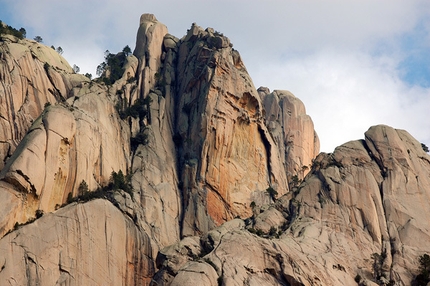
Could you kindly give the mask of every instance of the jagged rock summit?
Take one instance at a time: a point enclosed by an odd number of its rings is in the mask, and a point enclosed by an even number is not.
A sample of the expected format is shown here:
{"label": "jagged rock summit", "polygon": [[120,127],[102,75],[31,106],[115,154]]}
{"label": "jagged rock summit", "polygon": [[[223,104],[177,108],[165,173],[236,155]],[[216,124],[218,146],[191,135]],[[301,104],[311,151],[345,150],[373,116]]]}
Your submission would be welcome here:
{"label": "jagged rock summit", "polygon": [[[194,23],[183,38],[174,37],[152,14],[143,14],[140,20],[133,54],[111,54],[101,78],[92,80],[73,72],[65,60],[52,49],[33,41],[0,34],[0,127],[0,280],[0,284],[35,285],[353,285],[359,276],[363,285],[393,281],[399,285],[408,285],[415,275],[417,257],[430,248],[429,206],[430,186],[430,159],[418,142],[406,132],[386,126],[373,126],[365,135],[365,140],[349,142],[339,147],[331,154],[319,153],[319,139],[301,101],[288,91],[254,87],[238,52],[227,37],[211,28],[203,29]],[[374,275],[371,257],[375,253],[382,257],[380,271]]]}

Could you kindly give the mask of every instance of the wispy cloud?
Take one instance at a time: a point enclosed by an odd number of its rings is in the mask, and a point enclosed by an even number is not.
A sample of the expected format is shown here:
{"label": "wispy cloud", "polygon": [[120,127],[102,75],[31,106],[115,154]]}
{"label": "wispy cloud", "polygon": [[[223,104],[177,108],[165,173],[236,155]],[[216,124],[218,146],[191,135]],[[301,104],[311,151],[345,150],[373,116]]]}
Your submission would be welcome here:
{"label": "wispy cloud", "polygon": [[323,51],[300,59],[294,59],[262,67],[257,72],[256,77],[267,85],[277,89],[283,89],[286,85],[290,91],[299,96],[305,104],[307,111],[312,117],[317,131],[320,136],[323,151],[330,152],[337,146],[347,141],[363,138],[363,134],[371,125],[384,124],[407,130],[418,139],[428,142],[430,141],[430,121],[426,120],[426,111],[430,106],[430,90],[419,86],[411,86],[401,80],[396,69],[396,62],[388,58],[375,58],[366,54],[341,54],[327,51]]}
{"label": "wispy cloud", "polygon": [[10,19],[14,25],[27,28],[29,37],[42,36],[47,45],[61,46],[68,61],[81,67],[81,72],[95,73],[95,68],[103,59],[103,52],[107,49],[115,53],[127,45],[134,46],[140,15],[144,13],[152,13],[168,27],[170,33],[182,38],[193,21],[203,27],[212,27],[228,36],[239,51],[257,87],[261,85],[274,89],[287,89],[303,100],[320,136],[323,151],[330,152],[336,146],[353,139],[363,138],[363,133],[372,125],[381,123],[408,130],[417,139],[430,145],[430,122],[426,117],[430,103],[430,2],[426,0],[374,0],[351,1],[338,0],[268,1],[221,0],[215,1],[150,1],[132,0],[125,2],[117,0],[97,1],[69,1],[39,0],[36,6],[32,0],[13,1],[3,0],[1,4],[0,19]]}

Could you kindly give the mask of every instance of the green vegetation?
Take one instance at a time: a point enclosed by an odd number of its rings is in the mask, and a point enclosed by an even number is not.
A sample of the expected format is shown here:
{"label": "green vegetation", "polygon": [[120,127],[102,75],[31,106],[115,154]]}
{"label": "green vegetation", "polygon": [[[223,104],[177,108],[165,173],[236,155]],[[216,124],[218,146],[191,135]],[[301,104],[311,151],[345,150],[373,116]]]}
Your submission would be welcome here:
{"label": "green vegetation", "polygon": [[387,254],[385,250],[380,254],[376,253],[371,254],[371,258],[373,261],[372,269],[374,280],[377,284],[391,286],[395,284],[393,280],[388,281],[387,273],[384,273],[383,266],[385,261],[387,257]]}
{"label": "green vegetation", "polygon": [[278,194],[278,193],[274,188],[270,187],[269,186],[266,190],[266,191],[272,199],[274,201],[275,201]]}
{"label": "green vegetation", "polygon": [[8,35],[6,34],[12,35],[20,39],[22,39],[26,37],[26,31],[23,27],[18,30],[10,26],[5,24],[0,20],[0,35]]}
{"label": "green vegetation", "polygon": [[34,40],[39,43],[43,43],[43,40],[41,36],[36,36],[35,38],[34,36]]}
{"label": "green vegetation", "polygon": [[291,177],[289,184],[290,189],[298,187],[299,185],[302,181],[303,180],[299,179],[298,175],[295,175]]}
{"label": "green vegetation", "polygon": [[130,77],[127,79],[127,83],[131,83],[136,81],[136,78],[134,77]]}
{"label": "green vegetation", "polygon": [[40,209],[36,210],[35,214],[36,218],[37,219],[43,216],[44,213],[43,210],[38,210]]}
{"label": "green vegetation", "polygon": [[[150,106],[152,100],[150,96],[143,99],[141,98],[136,100],[131,106],[124,108],[126,106],[126,102],[119,98],[119,99],[115,107],[121,119],[125,119],[129,117],[138,118],[142,120],[146,118],[149,125],[151,123],[149,114]],[[131,149],[135,151],[140,144],[144,145],[148,144],[148,136],[145,132],[146,128],[144,127],[133,137],[131,137],[130,141]],[[123,90],[118,90],[116,95],[120,96],[123,94]]]}
{"label": "green vegetation", "polygon": [[314,169],[319,169],[321,166],[321,162],[317,161],[314,159],[312,159],[311,168]]}
{"label": "green vegetation", "polygon": [[[116,108],[119,114],[121,119],[124,119],[130,116],[131,117],[136,118],[140,118],[142,119],[148,116],[148,111],[150,107],[152,100],[148,95],[145,99],[137,99],[131,106],[124,109],[124,104],[121,100],[117,103]],[[122,94],[122,91],[118,91],[118,92]]]}
{"label": "green vegetation", "polygon": [[80,184],[78,188],[78,196],[82,196],[86,194],[88,192],[89,192],[88,184],[83,180]]}
{"label": "green vegetation", "polygon": [[78,197],[73,197],[72,193],[69,193],[67,199],[67,204],[74,202],[86,202],[94,199],[101,198],[107,199],[113,202],[112,194],[118,190],[122,190],[128,193],[133,197],[133,189],[131,183],[131,174],[124,175],[121,169],[117,172],[113,171],[111,174],[110,180],[107,186],[102,187],[98,188],[94,191],[89,191],[87,183],[83,180],[80,184],[78,188]]}
{"label": "green vegetation", "polygon": [[279,238],[282,233],[282,229],[278,231],[277,227],[273,226],[269,229],[269,232],[267,233],[260,229],[250,228],[247,229],[249,232],[255,234],[260,237],[265,238],[270,238],[268,239],[275,238]]}
{"label": "green vegetation", "polygon": [[[75,202],[86,202],[94,199],[101,198],[107,199],[115,205],[118,205],[113,197],[113,194],[115,191],[122,190],[128,193],[133,198],[133,189],[131,183],[131,174],[124,175],[121,169],[117,172],[113,171],[111,174],[110,180],[107,186],[99,188],[94,191],[89,191],[88,184],[84,180],[79,184],[78,189],[78,196],[74,198],[72,193],[68,194],[66,203],[62,206]],[[24,223],[20,223],[16,222],[13,229],[9,230],[5,235],[6,235],[16,230],[21,226],[26,225],[33,222],[44,215],[43,210],[36,210],[35,217],[30,219]]]}
{"label": "green vegetation", "polygon": [[131,49],[127,44],[123,49],[122,51],[127,58],[129,55],[131,55],[132,51],[131,53]]}
{"label": "green vegetation", "polygon": [[269,231],[268,235],[271,236],[275,236],[277,234],[277,230],[276,227],[272,226]]}
{"label": "green vegetation", "polygon": [[262,237],[262,236],[266,234],[260,229],[248,228],[248,230],[249,232],[257,235],[258,236]]}
{"label": "green vegetation", "polygon": [[362,279],[361,275],[357,274],[354,279],[356,283],[360,284],[360,283]]}
{"label": "green vegetation", "polygon": [[73,68],[74,73],[79,73],[80,72],[80,68],[75,64],[74,63]]}
{"label": "green vegetation", "polygon": [[140,132],[136,135],[137,136],[131,137],[130,142],[132,150],[136,150],[137,148],[140,144],[145,145],[149,144],[148,143],[148,138],[147,134],[144,133],[144,131]]}
{"label": "green vegetation", "polygon": [[10,233],[18,229],[22,226],[29,224],[33,222],[37,219],[43,216],[44,213],[43,210],[39,210],[39,209],[35,211],[35,217],[31,218],[25,222],[24,223],[20,223],[16,222],[14,225],[13,229],[11,229],[7,232],[6,232],[4,236],[5,236]]}
{"label": "green vegetation", "polygon": [[51,48],[57,52],[57,53],[61,55],[62,53],[63,55],[63,50],[60,46],[56,48],[52,45],[51,44]]}
{"label": "green vegetation", "polygon": [[61,55],[63,54],[63,50],[60,46],[56,48],[57,53]]}
{"label": "green vegetation", "polygon": [[382,276],[383,268],[383,264],[387,256],[385,251],[380,254],[376,253],[374,253],[371,255],[371,259],[373,260],[372,268],[375,281],[379,281]]}
{"label": "green vegetation", "polygon": [[133,189],[131,183],[131,174],[124,175],[122,171],[120,169],[118,173],[114,172],[112,172],[111,177],[110,184],[109,182],[108,188],[114,190],[118,190],[120,189],[128,193],[132,196],[133,196]]}
{"label": "green vegetation", "polygon": [[[125,103],[120,99],[116,105],[116,109],[121,119],[125,119],[128,117],[138,118],[142,119],[146,118],[150,125],[150,119],[149,115],[150,105],[152,101],[151,97],[147,96],[146,98],[142,99],[137,99],[131,107],[124,108]],[[132,137],[130,143],[131,143],[131,147],[134,151],[140,144],[146,145],[148,142],[148,137],[146,133],[144,127],[136,136]],[[119,95],[123,94],[120,89],[117,93]]]}
{"label": "green vegetation", "polygon": [[124,72],[124,65],[126,61],[127,56],[131,55],[131,48],[127,45],[122,52],[117,53],[116,55],[111,53],[107,49],[105,52],[105,61],[99,65],[98,64],[96,74],[101,78],[99,79],[107,85],[111,85],[117,80],[121,78]]}
{"label": "green vegetation", "polygon": [[425,254],[420,256],[418,260],[420,265],[419,266],[419,274],[414,278],[416,279],[412,282],[415,283],[412,285],[421,286],[426,286],[430,281],[430,256],[427,254]]}

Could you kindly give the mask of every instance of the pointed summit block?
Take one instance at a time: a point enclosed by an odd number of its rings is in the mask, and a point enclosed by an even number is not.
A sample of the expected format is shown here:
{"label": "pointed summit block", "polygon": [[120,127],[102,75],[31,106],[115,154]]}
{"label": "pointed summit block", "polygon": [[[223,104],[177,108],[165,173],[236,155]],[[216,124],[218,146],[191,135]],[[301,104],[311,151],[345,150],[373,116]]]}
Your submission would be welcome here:
{"label": "pointed summit block", "polygon": [[159,22],[153,14],[143,14],[140,19],[140,24],[137,35],[136,42],[136,47],[133,53],[139,60],[139,65],[137,73],[137,77],[141,91],[140,93],[141,97],[146,97],[151,89],[153,89],[156,85],[156,74],[158,74],[161,67],[161,60],[164,37],[168,32],[167,27],[163,24]]}

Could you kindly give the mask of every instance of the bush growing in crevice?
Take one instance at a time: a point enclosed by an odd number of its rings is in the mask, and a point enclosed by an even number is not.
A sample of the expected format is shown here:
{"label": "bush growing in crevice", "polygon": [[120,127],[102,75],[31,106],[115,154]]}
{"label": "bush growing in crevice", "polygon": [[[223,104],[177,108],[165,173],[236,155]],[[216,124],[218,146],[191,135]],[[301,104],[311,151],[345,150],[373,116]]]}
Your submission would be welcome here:
{"label": "bush growing in crevice", "polygon": [[28,219],[26,222],[22,223],[15,222],[13,229],[11,229],[3,235],[5,236],[10,233],[18,229],[22,226],[29,224],[33,222],[37,219],[41,218],[44,214],[43,210],[38,209],[38,210],[35,211],[35,217]]}
{"label": "bush growing in crevice", "polygon": [[270,232],[266,233],[262,230],[260,229],[256,229],[251,227],[247,229],[250,233],[255,234],[260,237],[265,238],[279,238],[282,233],[282,230],[277,231],[279,230],[274,226],[272,226],[269,231]]}
{"label": "bush growing in crevice", "polygon": [[[152,101],[152,100],[148,95],[146,98],[142,99],[137,99],[131,106],[124,108],[125,104],[121,99],[118,101],[115,107],[121,119],[124,119],[128,117],[138,118],[142,119],[147,118],[148,120],[150,105]],[[122,95],[122,90],[121,93]]]}
{"label": "bush growing in crevice", "polygon": [[19,39],[23,39],[26,35],[26,31],[23,27],[18,30],[10,26],[5,24],[0,20],[0,35],[7,34],[13,35]]}
{"label": "bush growing in crevice", "polygon": [[357,274],[354,279],[354,280],[357,284],[361,284],[360,283],[362,279],[361,275]]}
{"label": "bush growing in crevice", "polygon": [[125,175],[123,174],[122,170],[119,170],[117,174],[114,170],[111,175],[111,180],[108,186],[108,188],[112,190],[116,190],[120,189],[128,193],[133,197],[133,188],[131,184],[132,173],[129,173]]}
{"label": "bush growing in crevice", "polygon": [[262,237],[265,233],[260,229],[248,228],[248,230],[249,232],[257,235],[258,236]]}
{"label": "bush growing in crevice", "polygon": [[270,187],[269,186],[266,190],[266,191],[269,195],[273,201],[275,201],[278,194],[278,193],[274,188]]}
{"label": "bush growing in crevice", "polygon": [[72,193],[68,193],[67,202],[65,205],[75,202],[86,202],[94,199],[101,198],[107,199],[114,203],[112,194],[118,190],[122,190],[128,193],[133,198],[133,188],[131,184],[131,180],[132,174],[126,174],[125,176],[121,169],[118,172],[112,171],[109,183],[106,186],[97,188],[95,191],[89,191],[87,183],[83,180],[80,184],[78,188],[78,196],[73,197]]}
{"label": "bush growing in crevice", "polygon": [[96,74],[100,77],[99,81],[103,82],[107,85],[111,85],[123,76],[125,70],[124,67],[128,53],[123,51],[116,54],[112,54],[107,49],[105,52],[105,61],[97,66]]}
{"label": "bush growing in crevice", "polygon": [[44,213],[43,210],[38,209],[37,211],[36,209],[35,215],[36,219],[37,219],[43,216]]}
{"label": "bush growing in crevice", "polygon": [[82,196],[86,194],[89,190],[88,185],[83,179],[78,188],[78,196]]}
{"label": "bush growing in crevice", "polygon": [[420,256],[418,260],[420,265],[419,266],[419,273],[412,282],[412,285],[420,286],[424,286],[428,285],[429,282],[430,284],[430,257],[428,254],[424,254]]}
{"label": "bush growing in crevice", "polygon": [[132,150],[136,150],[138,146],[142,144],[143,145],[147,145],[148,143],[148,135],[142,131],[143,132],[139,132],[136,136],[130,138],[130,142],[131,148]]}
{"label": "bush growing in crevice", "polygon": [[298,188],[298,187],[302,181],[297,174],[293,176],[292,176],[289,181],[289,189],[294,190],[292,189],[297,190]]}
{"label": "bush growing in crevice", "polygon": [[[106,199],[113,203],[116,206],[118,206],[116,201],[113,195],[116,191],[121,190],[126,191],[133,199],[133,188],[131,184],[131,180],[132,174],[128,173],[125,176],[121,169],[118,172],[112,171],[109,183],[106,186],[97,188],[95,191],[89,191],[88,184],[84,180],[79,184],[78,191],[78,196],[74,197],[72,193],[69,193],[67,197],[66,203],[61,206],[62,207],[74,202],[83,203],[94,199],[101,198]],[[44,214],[43,210],[38,209],[35,213],[35,217],[31,218],[27,221],[23,223],[16,222],[13,229],[9,230],[5,235],[6,235],[16,230],[22,226],[29,224],[33,222],[37,219],[42,217]]]}
{"label": "bush growing in crevice", "polygon": [[391,286],[389,285],[394,285],[394,281],[390,280],[389,282],[388,279],[387,275],[384,271],[383,266],[387,256],[386,250],[385,249],[380,253],[382,254],[374,253],[371,256],[372,261],[373,259],[372,269],[374,280],[374,281],[380,285],[386,285]]}

